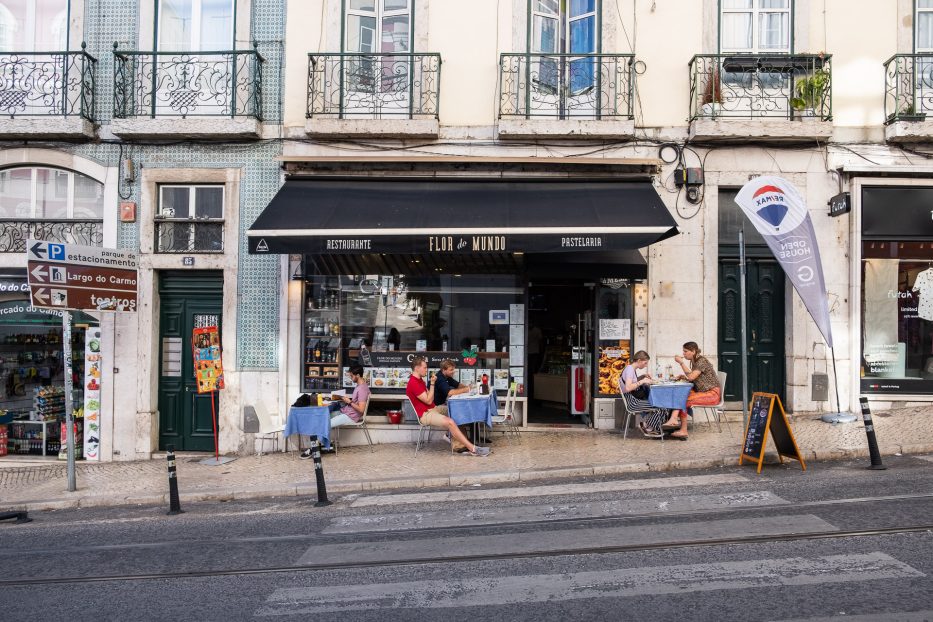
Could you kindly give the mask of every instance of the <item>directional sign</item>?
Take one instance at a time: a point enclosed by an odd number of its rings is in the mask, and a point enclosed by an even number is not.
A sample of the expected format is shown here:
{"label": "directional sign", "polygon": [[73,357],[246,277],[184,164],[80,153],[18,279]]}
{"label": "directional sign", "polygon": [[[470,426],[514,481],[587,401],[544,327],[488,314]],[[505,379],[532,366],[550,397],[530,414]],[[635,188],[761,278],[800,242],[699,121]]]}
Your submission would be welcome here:
{"label": "directional sign", "polygon": [[27,271],[33,306],[64,310],[69,309],[103,311],[124,311],[135,312],[137,308],[137,280],[138,256],[134,253],[121,250],[30,240],[27,243]]}

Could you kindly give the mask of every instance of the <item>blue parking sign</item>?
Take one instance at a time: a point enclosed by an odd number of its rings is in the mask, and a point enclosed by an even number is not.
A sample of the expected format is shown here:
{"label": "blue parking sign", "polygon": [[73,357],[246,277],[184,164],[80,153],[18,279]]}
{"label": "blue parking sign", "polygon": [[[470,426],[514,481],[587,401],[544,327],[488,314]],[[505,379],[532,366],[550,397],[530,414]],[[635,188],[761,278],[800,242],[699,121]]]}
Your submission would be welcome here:
{"label": "blue parking sign", "polygon": [[57,244],[49,243],[48,248],[49,260],[65,260],[65,246],[62,244]]}

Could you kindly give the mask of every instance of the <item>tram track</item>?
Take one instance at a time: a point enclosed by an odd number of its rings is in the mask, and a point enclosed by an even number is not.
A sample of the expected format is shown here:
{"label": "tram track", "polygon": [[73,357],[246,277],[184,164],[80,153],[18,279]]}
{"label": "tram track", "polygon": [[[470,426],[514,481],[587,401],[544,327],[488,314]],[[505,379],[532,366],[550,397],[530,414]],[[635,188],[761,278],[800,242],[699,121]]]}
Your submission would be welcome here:
{"label": "tram track", "polygon": [[864,537],[872,537],[933,532],[933,523],[918,525],[874,529],[838,530],[803,533],[794,533],[695,540],[689,540],[627,545],[613,545],[475,555],[469,554],[451,555],[433,559],[403,558],[361,562],[347,561],[235,569],[217,569],[154,573],[57,577],[41,577],[0,580],[0,587],[22,587],[46,585],[95,583],[120,583],[142,581],[249,576],[361,569],[373,569],[397,566],[419,566],[441,563],[487,562],[523,559],[589,555],[596,555],[737,545],[785,543]]}

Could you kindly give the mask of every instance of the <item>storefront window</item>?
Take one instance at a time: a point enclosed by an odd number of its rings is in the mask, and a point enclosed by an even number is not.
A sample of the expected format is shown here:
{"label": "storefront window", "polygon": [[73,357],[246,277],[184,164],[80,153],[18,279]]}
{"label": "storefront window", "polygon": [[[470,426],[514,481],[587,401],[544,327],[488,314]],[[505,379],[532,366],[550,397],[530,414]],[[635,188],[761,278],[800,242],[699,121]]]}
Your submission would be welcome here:
{"label": "storefront window", "polygon": [[433,277],[411,277],[395,275],[358,275],[313,279],[305,283],[305,391],[332,389],[347,385],[346,370],[353,364],[363,364],[371,388],[398,391],[404,388],[410,371],[409,362],[418,353],[426,353],[433,369],[445,358],[456,359],[461,380],[472,384],[485,373],[497,389],[506,390],[510,380],[521,382],[524,374],[524,289],[514,276],[440,275]]}
{"label": "storefront window", "polygon": [[862,391],[868,393],[933,394],[933,222],[930,218],[930,205],[933,201],[933,188],[918,186],[863,187],[861,200],[862,222],[861,312],[861,359],[859,367]]}
{"label": "storefront window", "polygon": [[[62,312],[32,307],[29,302],[29,291],[25,276],[12,277],[0,275],[0,440],[0,456],[8,454],[26,454],[51,457],[59,457],[65,412]],[[96,320],[81,312],[74,312],[72,337],[74,394],[73,403],[76,426],[76,448],[78,457],[84,457],[86,453],[82,443],[86,409],[93,411],[89,425],[94,438],[99,444],[100,376],[100,340],[85,338],[90,331],[99,331]],[[88,393],[96,398],[84,403]]]}

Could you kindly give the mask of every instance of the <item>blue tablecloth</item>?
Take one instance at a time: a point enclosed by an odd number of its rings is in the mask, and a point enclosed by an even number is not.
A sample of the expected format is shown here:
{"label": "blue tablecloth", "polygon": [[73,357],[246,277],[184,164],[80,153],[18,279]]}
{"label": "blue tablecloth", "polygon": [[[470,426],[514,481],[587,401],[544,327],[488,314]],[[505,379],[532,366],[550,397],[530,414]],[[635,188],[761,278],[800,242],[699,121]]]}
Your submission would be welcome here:
{"label": "blue tablecloth", "polygon": [[487,427],[492,427],[492,417],[498,414],[498,405],[494,390],[490,395],[478,395],[474,396],[458,395],[447,399],[448,415],[459,425],[484,422]]}
{"label": "blue tablecloth", "polygon": [[692,383],[682,382],[674,383],[654,384],[650,386],[648,402],[653,406],[671,409],[678,409],[682,410],[686,409],[686,404],[689,394],[693,387]]}
{"label": "blue tablecloth", "polygon": [[290,407],[286,421],[284,434],[286,438],[292,434],[311,435],[317,436],[322,445],[329,447],[330,421],[330,412],[327,406],[319,407]]}

